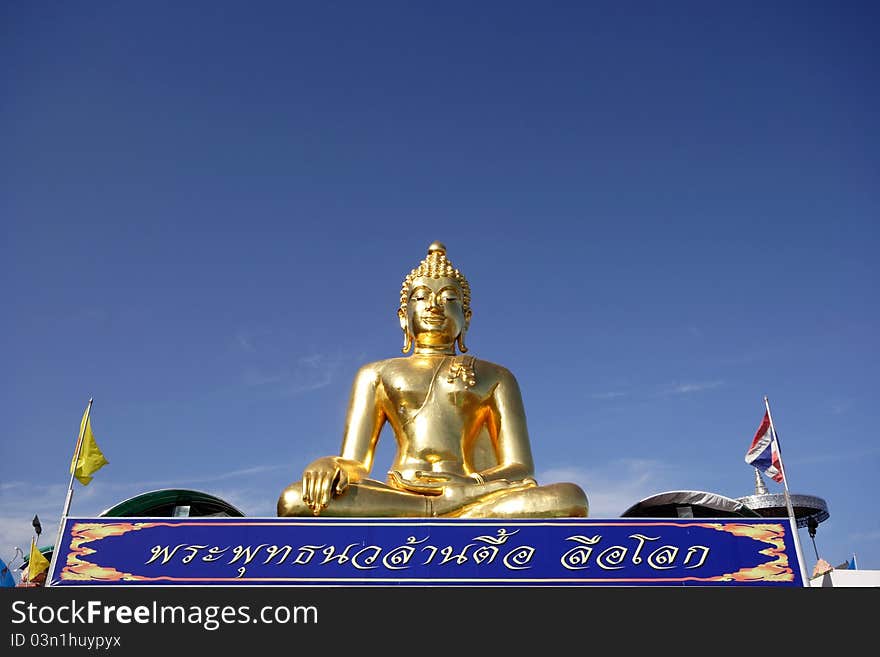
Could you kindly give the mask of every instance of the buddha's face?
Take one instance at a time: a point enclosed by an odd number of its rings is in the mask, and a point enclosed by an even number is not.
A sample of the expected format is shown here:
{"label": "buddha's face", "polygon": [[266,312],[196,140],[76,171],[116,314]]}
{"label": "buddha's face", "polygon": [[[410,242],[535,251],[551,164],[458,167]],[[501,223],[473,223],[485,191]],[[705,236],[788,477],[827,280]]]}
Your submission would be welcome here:
{"label": "buddha's face", "polygon": [[415,340],[416,345],[438,347],[452,346],[462,330],[467,328],[470,318],[463,308],[463,296],[461,288],[455,279],[448,278],[416,277],[412,282],[405,315],[400,317],[402,328],[409,331]]}

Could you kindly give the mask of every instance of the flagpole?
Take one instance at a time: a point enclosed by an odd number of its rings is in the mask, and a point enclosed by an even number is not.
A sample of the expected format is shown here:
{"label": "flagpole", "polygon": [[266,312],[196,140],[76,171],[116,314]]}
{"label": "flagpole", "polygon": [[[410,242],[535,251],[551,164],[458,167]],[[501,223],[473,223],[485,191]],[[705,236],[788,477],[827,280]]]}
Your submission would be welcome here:
{"label": "flagpole", "polygon": [[85,432],[89,424],[90,412],[93,402],[93,398],[89,398],[88,404],[77,442],[73,459],[68,488],[64,505],[60,519],[57,536],[53,549],[52,557],[46,580],[46,586],[50,584],[56,562],[56,557],[62,536],[63,528],[71,504],[73,492],[73,484],[75,476],[77,464],[82,448]]}
{"label": "flagpole", "polygon": [[795,548],[799,559],[802,578],[805,586],[809,586],[799,535],[796,517],[792,506],[787,477],[785,471],[784,460],[781,453],[781,448],[772,418],[768,398],[765,394],[764,398],[765,406],[771,429],[773,436],[773,440],[776,444],[784,486],[784,496],[788,513],[790,519],[794,521],[794,538]]}

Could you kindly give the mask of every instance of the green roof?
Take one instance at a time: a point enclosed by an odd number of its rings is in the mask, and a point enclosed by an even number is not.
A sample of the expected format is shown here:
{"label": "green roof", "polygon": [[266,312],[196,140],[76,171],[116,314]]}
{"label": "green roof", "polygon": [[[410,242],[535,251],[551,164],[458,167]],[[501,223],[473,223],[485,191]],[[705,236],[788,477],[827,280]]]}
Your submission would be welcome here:
{"label": "green roof", "polygon": [[168,517],[173,515],[173,508],[180,506],[190,506],[189,516],[223,515],[242,518],[245,514],[224,500],[213,495],[200,491],[185,489],[162,489],[144,493],[123,501],[101,513],[99,517]]}

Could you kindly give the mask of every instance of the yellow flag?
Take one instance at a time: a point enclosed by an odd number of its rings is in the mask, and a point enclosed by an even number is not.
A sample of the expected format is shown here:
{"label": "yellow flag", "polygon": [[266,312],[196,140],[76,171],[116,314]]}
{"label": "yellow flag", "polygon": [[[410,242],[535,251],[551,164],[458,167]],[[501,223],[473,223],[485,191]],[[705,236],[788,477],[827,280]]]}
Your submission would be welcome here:
{"label": "yellow flag", "polygon": [[77,460],[75,453],[69,470],[83,485],[87,485],[93,479],[90,475],[108,463],[96,442],[90,424],[89,409],[87,408],[82,418],[80,432],[81,447],[79,449],[79,457]]}
{"label": "yellow flag", "polygon": [[47,570],[49,566],[49,562],[37,548],[33,538],[30,553],[28,567],[28,580],[33,581],[36,576]]}

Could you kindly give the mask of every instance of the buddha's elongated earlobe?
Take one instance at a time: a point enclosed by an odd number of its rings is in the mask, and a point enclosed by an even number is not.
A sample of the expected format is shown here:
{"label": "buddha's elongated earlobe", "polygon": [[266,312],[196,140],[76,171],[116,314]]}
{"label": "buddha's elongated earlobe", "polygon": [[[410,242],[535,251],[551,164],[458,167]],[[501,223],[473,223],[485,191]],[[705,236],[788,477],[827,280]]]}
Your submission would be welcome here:
{"label": "buddha's elongated earlobe", "polygon": [[472,316],[472,312],[470,308],[466,308],[464,314],[465,324],[457,337],[457,341],[459,349],[461,353],[466,353],[468,350],[464,342],[465,338],[465,334],[469,326]]}
{"label": "buddha's elongated earlobe", "polygon": [[412,346],[412,336],[410,332],[406,314],[403,306],[398,311],[399,324],[404,334],[404,345],[402,349],[402,353],[407,354]]}
{"label": "buddha's elongated earlobe", "polygon": [[466,353],[468,350],[464,342],[466,329],[462,329],[457,338],[458,347],[461,353]]}

